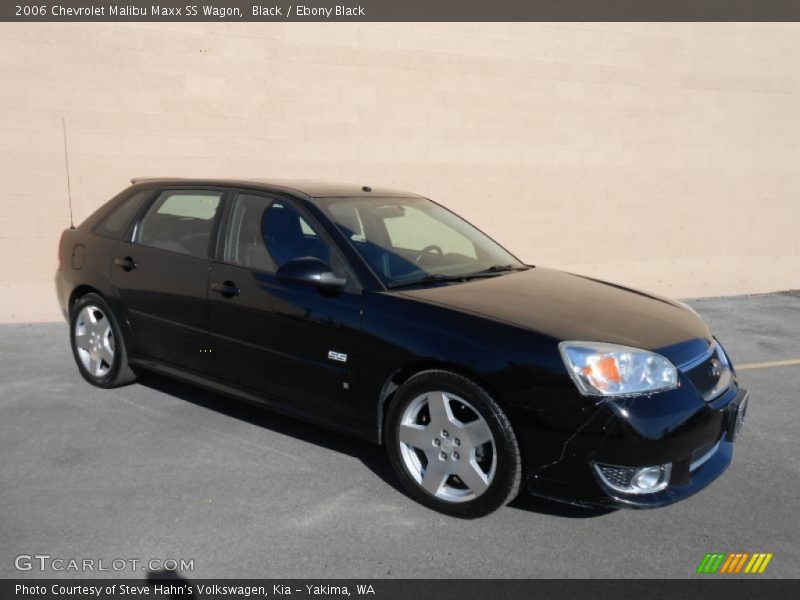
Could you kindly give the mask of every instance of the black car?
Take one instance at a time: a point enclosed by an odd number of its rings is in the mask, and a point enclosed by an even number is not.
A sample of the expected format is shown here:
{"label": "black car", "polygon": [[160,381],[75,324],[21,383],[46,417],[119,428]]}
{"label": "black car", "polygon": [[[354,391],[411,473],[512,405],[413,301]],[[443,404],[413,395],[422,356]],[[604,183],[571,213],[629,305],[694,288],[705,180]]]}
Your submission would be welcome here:
{"label": "black car", "polygon": [[99,388],[132,383],[140,369],[156,371],[385,445],[392,465],[411,496],[431,508],[464,518],[485,515],[512,500],[523,485],[533,494],[587,506],[650,508],[677,502],[705,487],[728,467],[747,401],[727,354],[697,313],[681,303],[573,274],[524,264],[474,227],[440,205],[418,195],[382,189],[325,183],[170,179],[138,180],[61,238],[56,288],[62,311],[69,322],[73,353],[82,377]]}

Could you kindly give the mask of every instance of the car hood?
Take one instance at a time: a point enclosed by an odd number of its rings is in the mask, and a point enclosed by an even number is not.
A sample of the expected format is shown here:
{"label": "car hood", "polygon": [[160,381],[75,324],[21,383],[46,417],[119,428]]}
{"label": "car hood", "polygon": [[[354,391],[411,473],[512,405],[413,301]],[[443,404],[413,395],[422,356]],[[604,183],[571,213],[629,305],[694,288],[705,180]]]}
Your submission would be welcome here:
{"label": "car hood", "polygon": [[599,341],[626,345],[651,350],[664,351],[672,347],[681,348],[671,357],[684,359],[700,353],[707,347],[711,337],[708,327],[697,315],[673,301],[613,284],[555,270],[538,267],[493,277],[452,284],[403,291],[402,295],[494,319],[538,332],[560,340]]}

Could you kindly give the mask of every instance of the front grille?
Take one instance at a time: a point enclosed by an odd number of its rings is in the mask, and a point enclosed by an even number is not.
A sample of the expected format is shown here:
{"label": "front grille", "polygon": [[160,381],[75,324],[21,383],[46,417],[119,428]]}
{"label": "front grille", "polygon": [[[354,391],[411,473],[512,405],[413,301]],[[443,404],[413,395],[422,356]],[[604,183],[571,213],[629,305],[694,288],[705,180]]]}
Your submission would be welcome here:
{"label": "front grille", "polygon": [[628,488],[632,478],[636,472],[637,469],[628,467],[622,467],[607,465],[597,465],[603,475],[610,485],[620,488]]}
{"label": "front grille", "polygon": [[684,371],[686,376],[704,399],[709,400],[713,399],[730,384],[731,375],[727,360],[718,345],[715,344],[712,353],[698,364]]}

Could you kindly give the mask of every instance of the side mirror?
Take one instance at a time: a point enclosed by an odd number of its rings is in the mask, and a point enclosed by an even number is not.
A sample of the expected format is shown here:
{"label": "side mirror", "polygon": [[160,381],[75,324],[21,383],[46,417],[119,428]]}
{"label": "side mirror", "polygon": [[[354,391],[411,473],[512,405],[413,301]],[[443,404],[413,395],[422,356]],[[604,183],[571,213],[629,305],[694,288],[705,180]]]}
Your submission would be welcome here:
{"label": "side mirror", "polygon": [[346,283],[346,279],[335,274],[325,262],[315,257],[302,257],[288,261],[277,270],[276,276],[279,281],[315,285],[321,288],[338,290],[343,289]]}

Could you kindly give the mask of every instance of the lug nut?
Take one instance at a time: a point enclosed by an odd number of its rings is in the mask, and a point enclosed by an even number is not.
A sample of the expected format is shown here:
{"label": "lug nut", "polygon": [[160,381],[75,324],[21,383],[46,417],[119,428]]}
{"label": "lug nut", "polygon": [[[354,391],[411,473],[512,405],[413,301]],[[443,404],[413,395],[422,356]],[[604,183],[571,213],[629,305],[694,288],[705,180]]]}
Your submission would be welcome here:
{"label": "lug nut", "polygon": [[433,445],[438,446],[440,446],[441,442],[439,438],[435,438],[433,441]]}
{"label": "lug nut", "polygon": [[454,440],[453,442],[455,446],[460,446],[460,442],[461,443],[459,438],[454,438]]}
{"label": "lug nut", "polygon": [[454,452],[453,455],[454,460],[459,460],[460,456],[458,452]]}
{"label": "lug nut", "polygon": [[447,430],[443,430],[441,435],[446,438],[447,436],[448,438],[449,434]]}
{"label": "lug nut", "polygon": [[447,458],[447,454],[443,452],[441,453],[440,454],[440,459],[442,460],[446,460]]}

